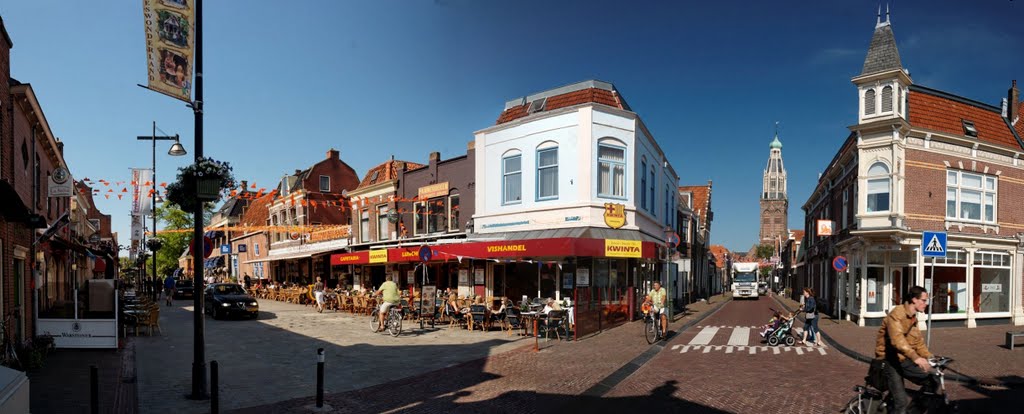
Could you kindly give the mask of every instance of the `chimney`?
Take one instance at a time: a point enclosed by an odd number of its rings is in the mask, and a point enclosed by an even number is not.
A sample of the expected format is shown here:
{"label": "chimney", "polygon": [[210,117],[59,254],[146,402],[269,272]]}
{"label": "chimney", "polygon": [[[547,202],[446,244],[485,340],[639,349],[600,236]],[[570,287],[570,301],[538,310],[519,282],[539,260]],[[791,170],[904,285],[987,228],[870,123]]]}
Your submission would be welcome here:
{"label": "chimney", "polygon": [[241,183],[242,194],[243,193],[247,193],[248,191],[248,185],[246,180],[242,180]]}
{"label": "chimney", "polygon": [[301,174],[302,170],[298,169],[295,169],[294,175],[297,176]]}
{"label": "chimney", "polygon": [[1012,80],[1012,85],[1008,92],[1008,99],[1009,103],[1008,108],[1008,114],[1007,118],[1010,122],[1015,124],[1019,117],[1020,99],[1020,95],[1016,80]]}
{"label": "chimney", "polygon": [[436,162],[440,160],[440,153],[435,151],[436,152],[431,152],[429,156],[429,161],[432,162]]}
{"label": "chimney", "polygon": [[340,152],[337,150],[332,148],[327,151],[327,159],[334,160],[339,160],[340,158]]}
{"label": "chimney", "polygon": [[59,153],[60,153],[62,157],[64,153],[64,143],[58,138],[56,141],[57,148]]}

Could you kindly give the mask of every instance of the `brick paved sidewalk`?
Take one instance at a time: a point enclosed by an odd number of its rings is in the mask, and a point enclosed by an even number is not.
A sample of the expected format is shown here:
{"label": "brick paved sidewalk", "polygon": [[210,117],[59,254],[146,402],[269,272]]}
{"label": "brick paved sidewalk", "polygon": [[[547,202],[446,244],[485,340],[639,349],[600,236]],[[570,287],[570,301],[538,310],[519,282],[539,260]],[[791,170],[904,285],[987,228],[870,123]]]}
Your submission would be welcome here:
{"label": "brick paved sidewalk", "polygon": [[90,408],[90,365],[96,365],[98,369],[98,388],[99,412],[106,414],[136,414],[136,394],[134,372],[134,347],[130,338],[120,350],[102,349],[59,349],[47,357],[42,367],[27,373],[30,380],[30,408],[32,413],[41,414],[88,413]]}
{"label": "brick paved sidewalk", "polygon": [[[338,413],[361,412],[508,412],[521,413],[546,412],[555,407],[570,407],[583,400],[578,396],[650,348],[642,334],[642,322],[637,321],[599,333],[579,342],[541,341],[541,352],[533,352],[533,342],[511,351],[467,362],[448,368],[354,391],[325,396],[325,403]],[[315,401],[312,396],[263,406],[240,409],[231,413],[308,413]],[[704,316],[729,299],[719,296],[712,299],[710,303],[695,303],[688,306],[686,313],[670,323],[670,334],[684,325]]]}
{"label": "brick paved sidewalk", "polygon": [[[960,327],[933,328],[930,350],[935,354],[949,356],[957,360],[951,367],[956,372],[973,378],[983,383],[999,383],[1010,386],[1024,386],[1024,349],[1010,350],[1004,346],[1006,330],[1020,330],[1020,327],[1002,325],[998,326],[986,326],[968,329]],[[823,314],[818,326],[825,334],[826,340],[856,353],[863,359],[873,359],[876,336],[879,328],[869,326],[861,327],[851,321],[835,320]],[[791,311],[796,309],[800,304],[790,299],[776,296]]]}

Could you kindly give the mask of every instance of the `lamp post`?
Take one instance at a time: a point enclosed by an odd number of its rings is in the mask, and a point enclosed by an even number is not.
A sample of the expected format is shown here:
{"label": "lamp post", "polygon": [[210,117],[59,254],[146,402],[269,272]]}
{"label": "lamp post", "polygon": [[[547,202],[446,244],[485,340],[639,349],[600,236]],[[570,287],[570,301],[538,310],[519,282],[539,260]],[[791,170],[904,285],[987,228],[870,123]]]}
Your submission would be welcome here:
{"label": "lamp post", "polygon": [[[677,243],[674,230],[670,227],[666,226],[664,230],[665,236],[665,249],[666,253],[665,260],[665,281],[664,285],[666,289],[670,288],[675,289],[673,281],[670,275],[670,269],[671,251]],[[674,293],[666,295],[667,301],[666,306],[668,310],[667,318],[670,322],[673,317],[673,299]]]}
{"label": "lamp post", "polygon": [[[156,183],[156,145],[157,141],[175,141],[168,151],[168,155],[175,156],[182,156],[188,154],[180,143],[179,135],[169,136],[156,136],[156,125],[154,120],[153,125],[152,136],[137,136],[137,140],[150,140],[152,143],[152,175],[151,179],[152,185],[152,234],[155,236],[157,229],[156,204],[157,200]],[[156,250],[151,249],[151,253],[153,258],[153,277],[157,278]],[[156,283],[153,282],[154,296],[158,295]]]}
{"label": "lamp post", "polygon": [[[205,203],[200,200],[195,209],[193,235],[194,244],[193,255],[193,280],[194,285],[193,306],[193,355],[191,393],[186,397],[196,400],[208,398],[205,356],[205,322],[203,294],[204,286],[202,261],[197,258],[205,252],[203,233],[203,207]],[[194,83],[195,101],[188,105],[192,108],[194,115],[195,146],[194,155],[197,164],[203,156],[203,46],[202,25],[203,21],[202,0],[196,0],[194,4],[195,10]],[[196,196],[199,200],[199,188],[196,184]]]}

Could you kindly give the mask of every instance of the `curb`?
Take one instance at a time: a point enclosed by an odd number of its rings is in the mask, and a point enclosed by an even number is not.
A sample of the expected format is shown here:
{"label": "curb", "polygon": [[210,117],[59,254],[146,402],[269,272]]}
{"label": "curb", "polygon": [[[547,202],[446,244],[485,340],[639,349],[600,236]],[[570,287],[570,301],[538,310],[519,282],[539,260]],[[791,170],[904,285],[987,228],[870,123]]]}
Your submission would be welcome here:
{"label": "curb", "polygon": [[651,345],[650,348],[606,377],[600,380],[594,385],[583,392],[580,396],[597,397],[601,397],[635,372],[665,348],[668,342],[679,334],[714,314],[732,300],[730,298],[708,310],[705,314],[693,320],[682,325],[671,333],[663,340]]}
{"label": "curb", "polygon": [[[946,379],[968,385],[995,385],[1010,388],[1020,387],[1023,384],[1019,384],[995,379],[991,380],[980,380],[977,378],[963,374],[951,369],[946,370],[952,372],[945,375]],[[874,359],[848,348],[835,340],[823,330],[819,330],[818,333],[830,342],[832,347],[838,350],[845,355],[855,360],[869,364]],[[796,313],[791,309],[783,302],[773,296],[773,300],[788,311]],[[806,323],[805,319],[801,316],[797,316],[800,321]]]}

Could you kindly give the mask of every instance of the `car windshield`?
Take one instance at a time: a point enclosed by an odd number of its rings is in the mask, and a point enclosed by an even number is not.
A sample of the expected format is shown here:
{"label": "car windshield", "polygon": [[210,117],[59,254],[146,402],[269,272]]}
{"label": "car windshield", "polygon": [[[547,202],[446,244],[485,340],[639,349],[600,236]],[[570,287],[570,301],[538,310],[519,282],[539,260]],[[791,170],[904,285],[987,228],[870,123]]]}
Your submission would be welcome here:
{"label": "car windshield", "polygon": [[226,295],[245,294],[244,290],[239,285],[229,284],[222,285],[218,285],[214,286],[214,292],[219,295]]}
{"label": "car windshield", "polygon": [[742,282],[747,283],[756,281],[756,274],[753,272],[738,272],[735,276],[735,282]]}

